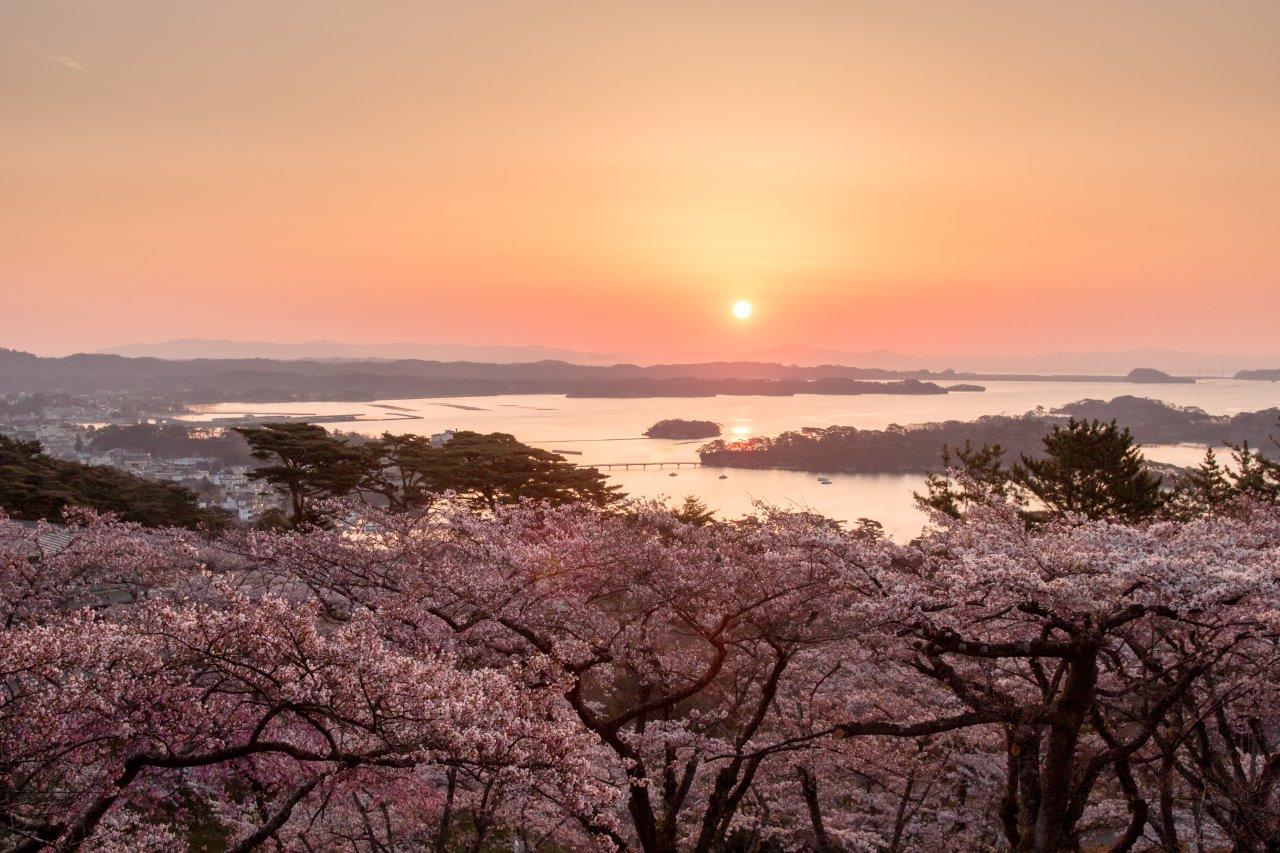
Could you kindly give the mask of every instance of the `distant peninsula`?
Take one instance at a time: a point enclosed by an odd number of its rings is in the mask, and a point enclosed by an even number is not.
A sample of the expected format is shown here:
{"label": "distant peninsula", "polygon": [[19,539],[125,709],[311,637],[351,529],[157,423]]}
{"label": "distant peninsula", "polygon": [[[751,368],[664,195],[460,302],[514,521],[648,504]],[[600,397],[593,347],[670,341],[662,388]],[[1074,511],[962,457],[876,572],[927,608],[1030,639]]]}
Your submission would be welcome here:
{"label": "distant peninsula", "polygon": [[713,438],[721,435],[720,425],[712,421],[703,420],[665,419],[656,423],[644,432],[645,437],[667,439],[692,439]]}
{"label": "distant peninsula", "polygon": [[828,395],[853,395],[876,394],[901,395],[943,395],[949,392],[936,383],[910,379],[895,381],[866,381],[837,377],[813,379],[771,379],[677,377],[665,378],[636,377],[627,379],[594,380],[580,381],[563,393],[570,398],[626,398],[742,396],[793,396],[799,394]]}
{"label": "distant peninsula", "polygon": [[1252,380],[1273,381],[1280,380],[1280,367],[1273,369],[1265,369],[1243,370],[1236,373],[1234,379]]}

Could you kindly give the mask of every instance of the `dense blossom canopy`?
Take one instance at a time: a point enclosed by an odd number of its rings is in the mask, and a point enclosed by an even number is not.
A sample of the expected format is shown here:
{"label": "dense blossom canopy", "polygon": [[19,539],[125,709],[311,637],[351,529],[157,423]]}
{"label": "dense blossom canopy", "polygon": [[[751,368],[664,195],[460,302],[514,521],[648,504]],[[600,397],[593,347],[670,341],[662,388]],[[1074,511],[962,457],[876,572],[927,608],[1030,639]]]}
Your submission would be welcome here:
{"label": "dense blossom canopy", "polygon": [[1016,509],[997,500],[971,505],[962,520],[939,513],[924,536],[905,547],[814,515],[763,509],[754,520],[690,522],[658,505],[517,504],[484,511],[447,497],[397,513],[351,503],[326,508],[342,521],[327,528],[232,532],[212,541],[81,513],[59,528],[0,520],[0,844],[5,849],[184,849],[192,841],[246,851],[271,839],[284,849],[476,849],[517,840],[534,848],[674,850],[1133,849],[1198,845],[1260,851],[1280,844],[1276,637],[1280,622],[1280,511],[1244,502],[1198,520],[1124,524],[1067,515],[1030,528]]}

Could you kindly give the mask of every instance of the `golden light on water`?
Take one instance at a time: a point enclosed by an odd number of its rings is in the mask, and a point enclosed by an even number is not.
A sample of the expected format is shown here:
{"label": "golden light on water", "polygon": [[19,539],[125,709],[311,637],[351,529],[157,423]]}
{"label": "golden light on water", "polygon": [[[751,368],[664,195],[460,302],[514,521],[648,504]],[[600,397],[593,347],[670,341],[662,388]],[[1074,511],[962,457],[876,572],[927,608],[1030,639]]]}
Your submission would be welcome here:
{"label": "golden light on water", "polygon": [[752,304],[746,300],[739,300],[733,304],[731,311],[734,317],[740,320],[745,320],[751,317],[753,310]]}

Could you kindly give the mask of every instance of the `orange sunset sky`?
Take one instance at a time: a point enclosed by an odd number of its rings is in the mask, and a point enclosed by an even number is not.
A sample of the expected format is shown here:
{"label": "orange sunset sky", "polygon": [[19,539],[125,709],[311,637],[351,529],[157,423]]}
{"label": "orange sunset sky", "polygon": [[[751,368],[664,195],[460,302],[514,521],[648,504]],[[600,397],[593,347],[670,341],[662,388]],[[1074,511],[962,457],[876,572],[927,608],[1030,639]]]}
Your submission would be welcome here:
{"label": "orange sunset sky", "polygon": [[[1280,1],[1252,2],[692,2],[391,2],[79,2],[7,0],[0,10],[0,345],[52,354],[179,337],[530,344],[626,353],[741,352],[787,344],[932,353],[1007,354],[1156,345],[1208,352],[1280,353]],[[750,320],[734,320],[728,308],[738,298],[755,303]]]}

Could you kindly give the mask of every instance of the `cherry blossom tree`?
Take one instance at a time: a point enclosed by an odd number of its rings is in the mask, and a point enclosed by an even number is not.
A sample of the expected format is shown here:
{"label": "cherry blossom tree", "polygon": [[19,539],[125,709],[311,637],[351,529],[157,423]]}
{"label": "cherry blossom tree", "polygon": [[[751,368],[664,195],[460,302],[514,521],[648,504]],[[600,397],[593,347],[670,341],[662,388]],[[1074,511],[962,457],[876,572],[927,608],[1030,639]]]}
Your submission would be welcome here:
{"label": "cherry blossom tree", "polygon": [[809,672],[805,657],[820,657],[858,634],[877,614],[859,604],[897,549],[880,539],[850,536],[818,516],[772,512],[753,523],[690,524],[654,505],[634,504],[624,513],[603,512],[583,505],[551,506],[528,504],[481,515],[456,505],[438,503],[422,513],[388,513],[352,507],[346,530],[254,534],[248,546],[253,558],[320,597],[333,619],[366,609],[377,614],[403,648],[412,649],[450,634],[461,657],[495,666],[537,659],[570,684],[563,697],[584,731],[596,736],[612,755],[605,767],[611,782],[625,790],[629,833],[612,840],[649,850],[720,849],[736,828],[735,817],[753,800],[753,784],[764,768],[799,747],[772,710],[795,670]]}
{"label": "cherry blossom tree", "polygon": [[731,840],[777,838],[820,847],[989,844],[995,836],[1014,849],[1059,851],[1098,838],[1125,850],[1152,826],[1144,768],[1158,750],[1161,726],[1209,675],[1230,665],[1270,625],[1278,554],[1277,521],[1270,511],[1193,522],[1125,525],[1068,516],[1029,531],[1013,506],[976,504],[963,521],[940,515],[932,532],[906,549],[810,515],[766,512],[758,521],[689,525],[653,506],[634,505],[625,513],[528,505],[478,516],[445,503],[417,516],[361,511],[345,530],[258,535],[250,544],[254,557],[320,599],[335,619],[367,608],[404,649],[452,637],[459,656],[491,666],[540,658],[571,685],[564,696],[580,723],[612,752],[609,777],[626,792],[628,832],[613,841],[647,850],[719,849]]}
{"label": "cherry blossom tree", "polygon": [[1065,515],[1029,529],[1016,507],[976,493],[961,519],[939,512],[919,540],[899,547],[866,526],[850,530],[817,515],[767,509],[744,521],[689,520],[651,503],[606,508],[526,502],[479,512],[446,494],[402,513],[347,502],[324,508],[332,527],[233,533],[211,542],[85,516],[57,532],[0,522],[5,622],[0,638],[0,842],[6,850],[180,848],[201,837],[240,851],[271,842],[284,849],[477,849],[518,839],[531,849],[750,850],[1064,850],[1186,846],[1273,850],[1278,836],[1280,604],[1280,513],[1274,504],[1248,504],[1192,521],[1115,522]]}
{"label": "cherry blossom tree", "polygon": [[[924,539],[906,576],[915,613],[910,623],[910,664],[921,676],[946,689],[973,715],[1004,729],[1008,769],[1000,812],[1008,845],[1017,850],[1074,849],[1087,836],[1126,850],[1141,838],[1150,817],[1150,798],[1135,778],[1135,764],[1150,760],[1160,729],[1177,707],[1219,671],[1229,672],[1259,637],[1274,634],[1277,574],[1280,570],[1280,518],[1264,506],[1245,516],[1129,526],[1067,517],[1030,532],[1011,506],[996,505],[974,509],[963,523],[939,515],[940,530]],[[1107,807],[1118,801],[1124,804],[1122,817]]]}
{"label": "cherry blossom tree", "polygon": [[100,608],[136,602],[153,589],[174,579],[178,572],[193,565],[195,552],[185,531],[152,531],[86,510],[67,509],[67,525],[55,525],[42,521],[27,525],[5,517],[0,510],[0,627],[8,629],[59,614],[67,614],[85,607]]}
{"label": "cherry blossom tree", "polygon": [[[316,607],[268,596],[252,600],[212,577],[199,600],[189,599],[190,582],[178,595],[156,595],[129,608],[65,611],[63,598],[51,595],[49,610],[14,621],[0,636],[0,839],[12,851],[132,843],[156,821],[195,828],[184,799],[198,797],[232,850],[250,850],[271,836],[324,847],[344,833],[441,840],[448,824],[450,775],[467,774],[504,793],[503,801],[470,813],[477,837],[512,817],[512,802],[539,797],[554,803],[559,816],[594,826],[613,792],[595,782],[587,759],[595,743],[566,718],[562,685],[514,668],[460,667],[449,654],[419,649],[410,656],[387,644],[369,613],[326,628]],[[72,540],[98,542],[104,561],[119,562],[102,577],[113,578],[129,559],[137,559],[139,576],[156,567],[162,544],[105,520],[93,519]],[[26,578],[45,564],[88,582],[69,547],[54,555],[10,543],[6,575]],[[171,554],[175,565],[191,557],[185,546]],[[26,532],[7,526],[19,543],[29,542]],[[367,816],[372,808],[383,818],[374,829]]]}

